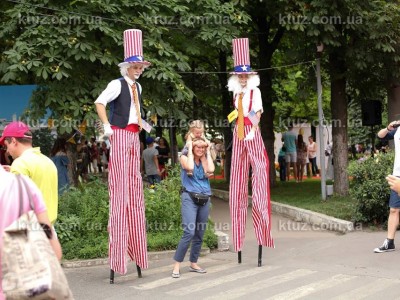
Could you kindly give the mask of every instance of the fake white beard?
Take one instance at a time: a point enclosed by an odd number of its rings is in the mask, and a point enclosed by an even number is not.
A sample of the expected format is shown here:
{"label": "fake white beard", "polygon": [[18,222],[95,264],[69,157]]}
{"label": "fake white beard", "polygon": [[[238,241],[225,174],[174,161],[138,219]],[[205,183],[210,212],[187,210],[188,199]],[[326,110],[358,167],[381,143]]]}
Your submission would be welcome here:
{"label": "fake white beard", "polygon": [[[132,66],[129,64],[125,64],[121,66],[120,67],[120,72],[123,77],[125,77],[125,76],[129,77],[128,73],[128,69]],[[142,75],[134,75],[134,79],[137,80]],[[134,81],[132,77],[131,79],[133,81]]]}
{"label": "fake white beard", "polygon": [[[228,90],[234,93],[234,94],[239,93],[241,92],[243,88],[240,83],[238,75],[232,75],[228,80],[228,85],[227,83]],[[244,87],[250,90],[255,88],[259,86],[260,82],[260,80],[259,75],[248,75],[247,83],[248,84]]]}

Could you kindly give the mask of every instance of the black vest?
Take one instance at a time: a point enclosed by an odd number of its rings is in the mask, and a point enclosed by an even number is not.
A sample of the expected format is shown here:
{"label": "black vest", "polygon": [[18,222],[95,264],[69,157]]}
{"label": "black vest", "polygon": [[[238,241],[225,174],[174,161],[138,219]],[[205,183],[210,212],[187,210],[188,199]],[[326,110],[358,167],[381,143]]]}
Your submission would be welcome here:
{"label": "black vest", "polygon": [[[121,92],[119,96],[115,100],[110,103],[110,108],[109,121],[111,125],[117,126],[121,128],[125,128],[128,124],[129,119],[130,107],[133,103],[130,92],[131,87],[129,86],[127,82],[124,78],[120,78],[121,86]],[[145,119],[145,114],[142,103],[141,98],[141,94],[139,88],[138,83],[135,83],[137,88],[138,95],[140,107],[141,112],[140,113],[142,118]]]}

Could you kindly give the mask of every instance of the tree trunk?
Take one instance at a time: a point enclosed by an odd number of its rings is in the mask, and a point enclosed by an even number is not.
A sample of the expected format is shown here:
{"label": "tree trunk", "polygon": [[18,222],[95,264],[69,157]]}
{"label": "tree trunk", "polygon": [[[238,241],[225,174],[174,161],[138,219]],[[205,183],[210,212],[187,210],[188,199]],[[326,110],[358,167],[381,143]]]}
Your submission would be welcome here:
{"label": "tree trunk", "polygon": [[[387,85],[388,105],[387,109],[388,111],[388,123],[389,123],[395,120],[400,120],[400,80],[393,78],[389,78],[388,81]],[[389,140],[389,147],[394,150],[394,143],[392,139],[390,142]],[[387,126],[387,124],[383,124],[382,126]]]}
{"label": "tree trunk", "polygon": [[193,61],[191,67],[191,72],[193,72],[190,77],[191,77],[189,84],[189,86],[192,90],[194,93],[192,100],[192,119],[195,120],[199,119],[199,111],[198,109],[200,104],[196,94],[197,89],[196,86],[196,80],[198,80],[198,75],[195,74],[196,70],[196,65]]}
{"label": "tree trunk", "polygon": [[170,126],[169,129],[170,147],[171,154],[171,158],[172,166],[173,166],[177,163],[179,163],[178,156],[178,148],[176,134],[176,130],[175,126]]}
{"label": "tree trunk", "polygon": [[[224,177],[228,182],[230,178],[230,173],[232,150],[232,144],[233,134],[230,126],[223,128],[224,144],[225,153],[224,162]],[[220,84],[220,88],[222,97],[223,109],[223,116],[224,118],[231,112],[233,108],[232,104],[232,100],[226,87],[228,78],[227,73],[218,73],[218,76]],[[227,72],[227,57],[226,52],[220,51],[219,56],[219,64],[220,72]]]}
{"label": "tree trunk", "polygon": [[[271,97],[274,93],[272,89],[272,80],[269,72],[261,72],[260,75],[260,89],[262,92],[263,106],[264,112],[261,119],[260,123],[261,127],[261,132],[269,160],[269,165],[270,185],[274,187],[276,183],[275,160],[274,147],[274,143],[275,139],[273,122],[275,113],[275,111],[272,105],[274,99]],[[261,44],[260,49],[261,51]]]}
{"label": "tree trunk", "polygon": [[347,124],[347,106],[345,69],[345,63],[341,53],[345,53],[342,48],[338,48],[336,52],[330,54],[329,59],[331,79],[331,102],[332,124],[333,159],[334,171],[334,193],[343,196],[348,195],[349,189],[349,184],[347,168],[348,164],[348,147]]}
{"label": "tree trunk", "polygon": [[[390,79],[387,87],[388,101],[388,122],[390,122],[394,120],[399,120],[400,118],[400,80]],[[383,124],[386,125],[388,124]]]}
{"label": "tree trunk", "polygon": [[156,137],[162,137],[163,135],[163,127],[158,124],[162,124],[161,118],[162,120],[162,118],[157,115],[157,123],[155,127],[156,135]]}
{"label": "tree trunk", "polygon": [[[272,104],[276,98],[272,85],[272,70],[259,72],[260,80],[260,89],[262,94],[263,108],[264,112],[260,121],[261,131],[267,153],[269,160],[270,187],[275,186],[276,182],[275,161],[274,146],[275,136],[273,123],[275,114],[275,111]],[[256,15],[253,19],[257,25],[259,32],[265,32],[265,34],[258,34],[258,41],[259,51],[258,56],[259,66],[261,69],[270,68],[272,56],[284,34],[284,29],[280,26],[272,39],[269,35],[269,29],[271,24],[268,23],[266,9],[256,11]],[[269,43],[269,37],[272,40]]]}
{"label": "tree trunk", "polygon": [[77,149],[76,144],[72,144],[67,142],[66,144],[67,152],[67,156],[69,160],[68,169],[68,177],[71,184],[71,186],[73,186],[77,187],[79,183],[78,176],[77,167]]}

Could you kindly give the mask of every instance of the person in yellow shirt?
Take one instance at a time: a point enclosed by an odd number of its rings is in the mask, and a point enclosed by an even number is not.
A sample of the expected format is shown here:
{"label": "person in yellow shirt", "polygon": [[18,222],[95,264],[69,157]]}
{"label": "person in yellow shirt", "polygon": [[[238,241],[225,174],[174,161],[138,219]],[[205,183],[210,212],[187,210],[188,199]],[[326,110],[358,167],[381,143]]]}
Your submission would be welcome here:
{"label": "person in yellow shirt", "polygon": [[5,145],[8,151],[14,160],[11,166],[12,167],[2,166],[7,170],[13,173],[26,175],[35,183],[42,193],[47,209],[49,217],[51,223],[54,224],[57,218],[58,208],[58,178],[56,166],[54,164],[51,159],[41,153],[39,147],[33,148],[32,145],[32,134],[29,127],[22,122],[12,122],[6,126],[0,139],[0,145]]}

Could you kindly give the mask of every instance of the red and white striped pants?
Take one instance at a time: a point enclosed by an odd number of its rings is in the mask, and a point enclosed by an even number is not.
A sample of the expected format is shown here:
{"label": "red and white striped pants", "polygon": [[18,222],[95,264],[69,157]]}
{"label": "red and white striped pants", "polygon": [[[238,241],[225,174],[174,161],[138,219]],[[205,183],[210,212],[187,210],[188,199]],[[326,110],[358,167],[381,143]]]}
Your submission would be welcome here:
{"label": "red and white striped pants", "polygon": [[109,192],[110,202],[108,227],[109,235],[109,254],[110,268],[116,272],[124,275],[127,271],[127,258],[126,253],[140,267],[144,269],[148,268],[146,229],[145,213],[142,178],[140,172],[140,150],[139,133],[136,133],[121,129],[116,129],[110,139],[111,143],[109,165]]}
{"label": "red and white striped pants", "polygon": [[[244,242],[248,202],[248,185],[249,167],[252,166],[252,213],[254,230],[259,245],[270,247],[274,247],[274,242],[271,233],[271,210],[269,180],[269,162],[261,134],[258,128],[253,139],[248,141],[240,141],[237,136],[237,124],[233,134],[233,144],[230,181],[229,199],[232,224],[233,245],[235,251],[241,251]],[[245,125],[245,137],[252,127],[252,125]]]}

